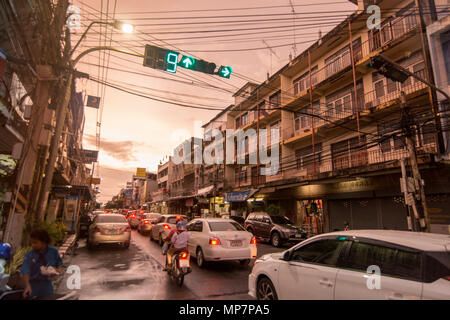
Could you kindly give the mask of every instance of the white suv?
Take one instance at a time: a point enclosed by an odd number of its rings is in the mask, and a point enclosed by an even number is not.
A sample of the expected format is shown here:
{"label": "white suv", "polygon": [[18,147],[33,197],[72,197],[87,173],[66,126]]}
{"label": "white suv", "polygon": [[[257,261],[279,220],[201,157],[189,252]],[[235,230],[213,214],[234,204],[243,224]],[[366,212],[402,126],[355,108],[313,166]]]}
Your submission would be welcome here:
{"label": "white suv", "polygon": [[446,235],[400,231],[378,230],[355,230],[318,235],[303,242],[282,253],[266,255],[257,260],[249,277],[249,294],[258,299],[321,299],[325,300],[358,299],[390,299],[394,300],[413,299],[450,299],[450,236]]}

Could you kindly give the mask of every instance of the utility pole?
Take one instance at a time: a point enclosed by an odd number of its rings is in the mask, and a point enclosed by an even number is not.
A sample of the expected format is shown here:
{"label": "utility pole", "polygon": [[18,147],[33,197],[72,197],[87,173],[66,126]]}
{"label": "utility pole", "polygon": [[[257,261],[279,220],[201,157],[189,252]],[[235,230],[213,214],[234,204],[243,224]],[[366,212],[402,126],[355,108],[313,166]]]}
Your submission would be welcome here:
{"label": "utility pole", "polygon": [[413,134],[410,124],[410,116],[407,108],[405,92],[401,91],[401,102],[402,124],[405,134],[405,138],[412,172],[414,181],[415,200],[411,202],[414,213],[420,224],[422,231],[430,232],[430,226],[427,207],[424,186],[424,182],[421,177],[418,166],[417,160],[417,156],[414,142],[412,138]]}

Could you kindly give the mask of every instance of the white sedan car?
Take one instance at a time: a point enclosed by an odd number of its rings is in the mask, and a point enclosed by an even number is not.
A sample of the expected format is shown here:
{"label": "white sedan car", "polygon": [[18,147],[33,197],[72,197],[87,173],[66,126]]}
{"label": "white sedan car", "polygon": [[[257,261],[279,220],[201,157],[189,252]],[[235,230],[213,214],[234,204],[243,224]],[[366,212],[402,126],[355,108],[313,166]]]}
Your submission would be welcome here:
{"label": "white sedan car", "polygon": [[270,299],[310,300],[314,299],[329,300],[350,300],[354,299],[383,300],[450,299],[450,239],[449,235],[383,230],[357,230],[353,231],[336,232],[315,236],[282,253],[266,255],[257,260],[249,277],[249,294],[261,300]]}
{"label": "white sedan car", "polygon": [[207,261],[239,260],[241,264],[246,265],[252,260],[256,258],[257,254],[256,239],[238,223],[230,219],[210,218],[206,219],[202,218],[193,220],[187,225],[187,229],[190,233],[190,239],[188,243],[188,247],[191,255],[195,257],[199,267],[203,267]]}

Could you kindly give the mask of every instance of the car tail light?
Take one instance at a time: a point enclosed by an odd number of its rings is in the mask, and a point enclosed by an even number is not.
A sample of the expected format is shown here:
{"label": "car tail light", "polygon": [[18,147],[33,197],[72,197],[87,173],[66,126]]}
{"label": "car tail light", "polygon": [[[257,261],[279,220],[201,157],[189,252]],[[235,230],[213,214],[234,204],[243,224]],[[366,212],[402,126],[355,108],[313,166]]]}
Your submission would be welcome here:
{"label": "car tail light", "polygon": [[209,244],[214,246],[217,245],[221,245],[221,243],[220,239],[216,238],[210,238],[209,240]]}
{"label": "car tail light", "polygon": [[148,224],[150,222],[148,220],[144,220],[144,224]]}
{"label": "car tail light", "polygon": [[256,245],[257,244],[256,237],[252,237],[251,241],[250,239],[250,244],[255,244]]}
{"label": "car tail light", "polygon": [[449,281],[450,281],[450,276],[446,276],[442,278],[445,279]]}
{"label": "car tail light", "polygon": [[97,233],[101,232],[99,228],[99,227],[96,226],[96,228],[95,226],[93,230],[95,233],[99,232]]}
{"label": "car tail light", "polygon": [[163,228],[167,230],[170,230],[171,228],[169,225],[165,224]]}

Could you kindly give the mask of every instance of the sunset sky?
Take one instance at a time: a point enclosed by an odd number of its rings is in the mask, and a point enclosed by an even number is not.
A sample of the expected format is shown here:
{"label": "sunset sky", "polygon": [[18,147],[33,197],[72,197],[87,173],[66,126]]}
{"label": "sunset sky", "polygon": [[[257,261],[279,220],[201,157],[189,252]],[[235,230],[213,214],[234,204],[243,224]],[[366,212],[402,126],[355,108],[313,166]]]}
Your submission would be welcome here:
{"label": "sunset sky", "polygon": [[[124,35],[117,31],[112,32],[112,40],[110,44],[112,27],[94,26],[77,51],[79,53],[91,47],[105,44],[105,38],[99,39],[99,32],[108,32],[106,44],[125,50],[143,53],[145,43],[185,52],[218,65],[232,66],[233,72],[230,80],[179,68],[176,74],[144,67],[141,58],[114,52],[110,54],[103,52],[88,55],[77,65],[77,69],[88,73],[95,78],[106,79],[109,83],[146,94],[158,99],[175,100],[182,104],[202,106],[221,110],[234,102],[232,94],[245,84],[247,79],[257,82],[265,81],[267,72],[272,74],[289,61],[289,53],[294,54],[293,47],[294,37],[292,11],[288,0],[237,0],[219,1],[195,0],[189,1],[117,0],[115,19],[136,24],[136,34]],[[131,178],[137,167],[143,167],[156,172],[158,163],[166,156],[171,155],[174,149],[183,139],[194,134],[194,130],[209,120],[220,111],[193,109],[155,101],[106,87],[103,95],[103,86],[92,80],[79,80],[77,87],[88,95],[101,96],[104,101],[99,116],[96,109],[85,108],[86,117],[84,143],[85,149],[95,149],[96,120],[101,117],[101,140],[99,158],[99,170],[94,173],[102,178],[98,200],[103,203],[116,194]],[[295,23],[295,38],[297,55],[317,40],[319,32],[325,33],[354,10],[356,6],[346,0],[337,1],[327,0],[292,0],[299,18]],[[71,37],[74,43],[89,23],[100,19],[100,10],[106,11],[109,2],[109,20],[112,20],[115,0],[76,0],[72,3],[81,8],[82,29],[74,32]],[[337,11],[333,22],[322,23],[307,19],[309,13],[317,17],[322,11]],[[283,20],[272,22],[268,19],[281,18],[267,15],[281,12]],[[240,29],[234,32],[215,32],[215,30]],[[272,47],[275,54],[270,52],[263,40]],[[212,21],[224,21],[215,25],[207,24]],[[241,17],[244,15],[262,15],[258,17]],[[243,22],[254,19],[260,21],[252,23]],[[182,25],[187,22],[200,22],[196,24]],[[255,7],[273,7],[261,9],[248,9]],[[252,29],[262,27],[274,27],[267,29]],[[227,10],[241,7],[243,10]],[[224,16],[221,18],[209,18],[212,16]],[[236,21],[233,25],[226,21]],[[195,84],[182,84],[191,81]],[[211,9],[216,11],[197,11]],[[101,68],[99,64],[110,68]]]}

